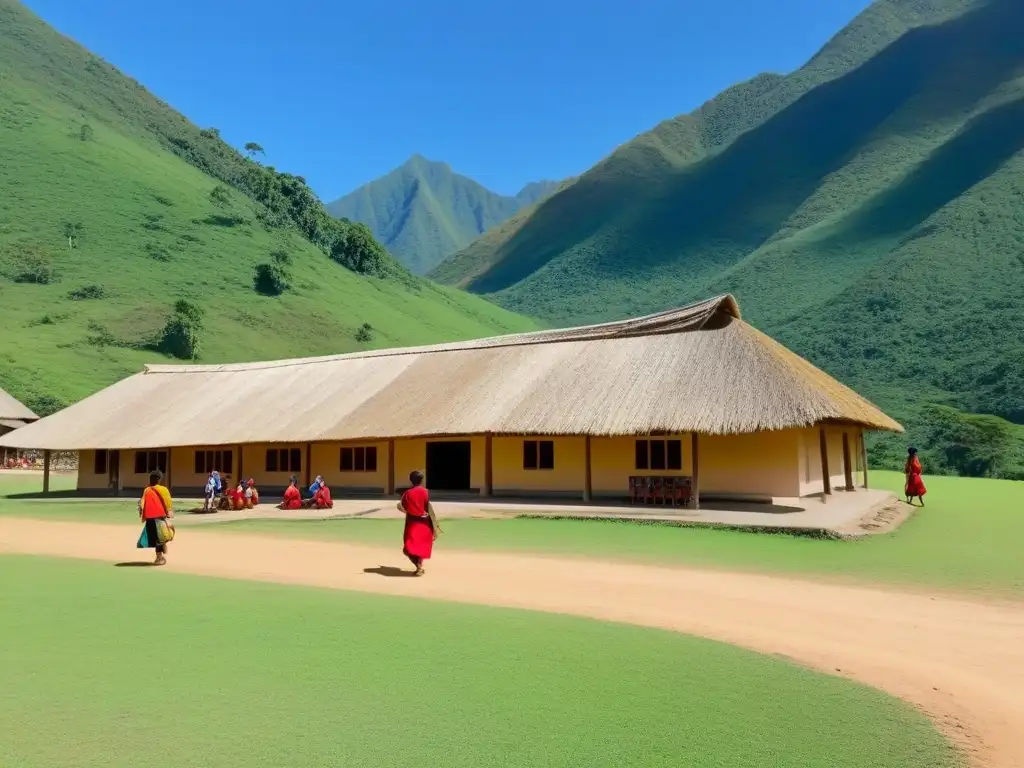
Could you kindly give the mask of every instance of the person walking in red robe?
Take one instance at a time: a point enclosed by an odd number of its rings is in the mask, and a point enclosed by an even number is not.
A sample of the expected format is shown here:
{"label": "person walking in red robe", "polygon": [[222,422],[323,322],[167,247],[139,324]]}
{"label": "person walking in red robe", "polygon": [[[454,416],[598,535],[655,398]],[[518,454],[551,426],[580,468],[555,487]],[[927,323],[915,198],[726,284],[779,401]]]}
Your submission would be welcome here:
{"label": "person walking in red robe", "polygon": [[918,451],[915,447],[908,448],[908,457],[905,463],[904,471],[906,479],[905,490],[906,499],[908,504],[913,504],[913,498],[918,498],[922,507],[924,506],[923,497],[927,491],[922,478],[922,465],[917,455]]}
{"label": "person walking in red robe", "polygon": [[399,510],[405,513],[405,524],[403,538],[403,553],[411,562],[415,568],[415,576],[422,576],[425,572],[423,562],[431,557],[433,544],[441,530],[436,521],[429,499],[429,491],[423,486],[424,476],[421,471],[413,471],[410,475],[411,488],[404,493],[398,505]]}

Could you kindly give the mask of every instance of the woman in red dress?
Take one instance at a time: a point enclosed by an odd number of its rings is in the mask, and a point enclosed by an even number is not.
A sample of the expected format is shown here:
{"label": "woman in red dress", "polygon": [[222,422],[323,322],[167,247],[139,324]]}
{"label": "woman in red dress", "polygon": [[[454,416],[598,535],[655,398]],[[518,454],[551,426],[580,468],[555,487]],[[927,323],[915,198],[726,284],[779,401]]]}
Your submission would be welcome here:
{"label": "woman in red dress", "polygon": [[404,493],[397,507],[406,514],[403,541],[403,554],[414,564],[416,576],[422,576],[425,572],[423,562],[431,557],[433,542],[441,531],[434,516],[427,489],[423,486],[424,476],[422,472],[414,471],[410,475],[411,488]]}
{"label": "woman in red dress", "polygon": [[297,477],[293,475],[290,479],[290,484],[284,493],[282,503],[278,505],[278,509],[287,510],[300,509],[302,505],[301,494],[299,490]]}
{"label": "woman in red dress", "polygon": [[328,509],[333,507],[333,503],[330,491],[326,481],[320,480],[320,484],[313,498],[313,506],[317,509]]}
{"label": "woman in red dress", "polygon": [[923,497],[927,491],[922,478],[922,466],[917,454],[917,448],[911,447],[908,450],[908,457],[905,464],[904,471],[906,479],[905,492],[907,503],[912,504],[915,497],[919,499],[922,507],[924,506]]}

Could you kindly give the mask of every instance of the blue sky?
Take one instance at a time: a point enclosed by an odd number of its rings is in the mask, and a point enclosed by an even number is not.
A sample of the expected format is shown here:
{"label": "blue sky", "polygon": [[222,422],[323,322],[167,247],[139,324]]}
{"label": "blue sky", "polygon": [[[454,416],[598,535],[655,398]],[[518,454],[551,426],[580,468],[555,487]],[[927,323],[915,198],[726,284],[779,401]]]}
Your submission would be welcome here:
{"label": "blue sky", "polygon": [[661,121],[694,108],[728,86],[763,71],[787,72],[799,66],[866,5],[868,0],[508,0],[391,0],[387,2],[333,2],[326,0],[177,0],[168,4],[134,0],[27,0],[27,5],[56,28],[114,64],[203,127],[217,127],[230,143],[258,142],[266,148],[268,164],[302,175],[327,202],[382,174],[418,152],[503,193],[513,193],[529,180],[565,178],[588,168],[620,144]]}

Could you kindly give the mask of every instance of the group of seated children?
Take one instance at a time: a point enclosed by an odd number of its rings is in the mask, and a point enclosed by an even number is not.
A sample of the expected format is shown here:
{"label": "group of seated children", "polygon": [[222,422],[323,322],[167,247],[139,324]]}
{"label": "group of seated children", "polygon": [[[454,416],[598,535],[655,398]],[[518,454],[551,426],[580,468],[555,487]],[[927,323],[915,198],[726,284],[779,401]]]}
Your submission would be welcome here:
{"label": "group of seated children", "polygon": [[330,489],[322,477],[318,475],[313,483],[309,488],[309,497],[303,500],[299,489],[297,477],[293,475],[290,479],[289,485],[284,494],[282,503],[277,508],[284,510],[290,510],[307,508],[328,509],[333,507]]}
{"label": "group of seated children", "polygon": [[214,509],[221,510],[232,510],[251,509],[259,504],[259,493],[255,486],[254,479],[250,478],[243,484],[241,477],[235,487],[231,488],[227,482],[228,476],[222,477],[218,471],[212,471],[205,487],[203,512],[208,512]]}

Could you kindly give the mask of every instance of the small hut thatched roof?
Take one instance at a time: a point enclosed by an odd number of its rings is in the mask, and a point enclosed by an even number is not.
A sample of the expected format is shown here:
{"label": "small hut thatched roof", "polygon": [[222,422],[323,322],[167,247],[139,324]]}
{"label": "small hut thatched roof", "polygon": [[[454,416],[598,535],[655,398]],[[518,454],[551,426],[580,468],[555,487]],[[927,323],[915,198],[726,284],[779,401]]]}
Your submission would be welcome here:
{"label": "small hut thatched roof", "polygon": [[17,427],[23,426],[27,422],[37,421],[39,417],[35,413],[0,387],[0,421],[17,423]]}
{"label": "small hut thatched roof", "polygon": [[901,426],[859,395],[743,321],[735,299],[727,295],[675,310],[621,322],[422,347],[371,351],[325,357],[231,365],[155,365],[33,425],[0,438],[0,444],[66,450],[96,448],[120,449],[269,442],[285,443],[471,434],[604,435],[698,432],[708,434],[750,433],[838,421],[902,432]]}

